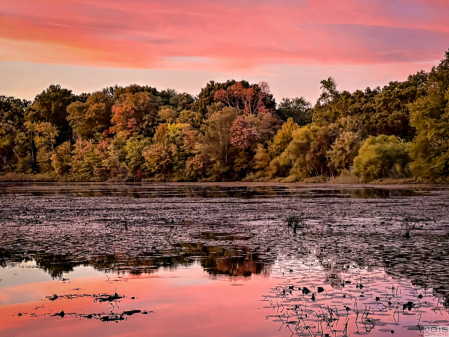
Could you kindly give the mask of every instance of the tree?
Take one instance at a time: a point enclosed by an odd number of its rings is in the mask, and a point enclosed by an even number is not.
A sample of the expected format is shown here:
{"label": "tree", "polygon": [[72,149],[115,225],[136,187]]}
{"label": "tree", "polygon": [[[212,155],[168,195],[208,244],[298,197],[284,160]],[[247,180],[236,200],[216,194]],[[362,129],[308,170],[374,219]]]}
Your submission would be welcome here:
{"label": "tree", "polygon": [[178,93],[174,90],[173,89],[173,94],[168,100],[168,105],[172,106],[175,110],[179,112],[183,110],[187,110],[191,109],[192,103],[193,105],[194,100],[193,96],[187,93]]}
{"label": "tree", "polygon": [[33,142],[37,149],[36,158],[41,173],[45,173],[53,171],[51,163],[51,158],[56,146],[56,142],[59,134],[58,128],[54,125],[48,122],[37,122],[33,123],[26,121],[25,126],[31,135]]}
{"label": "tree", "polygon": [[354,159],[357,155],[360,148],[362,142],[360,134],[353,132],[349,131],[345,131],[338,135],[335,141],[332,145],[330,150],[326,152],[329,159],[329,163],[333,169],[339,172],[348,171],[353,164]]}
{"label": "tree", "polygon": [[300,128],[294,131],[292,140],[280,156],[273,159],[268,168],[268,172],[271,176],[278,175],[282,176],[287,173],[292,177],[296,179],[304,179],[312,176],[327,175],[333,174],[329,167],[326,155],[333,140],[333,136],[327,127],[322,127],[312,124]]}
{"label": "tree", "polygon": [[230,129],[231,144],[236,147],[243,150],[247,149],[251,144],[255,144],[260,138],[260,136],[256,129],[254,121],[255,117],[254,115],[245,116],[241,115],[234,120]]}
{"label": "tree", "polygon": [[127,152],[125,147],[128,139],[129,139],[129,132],[123,131],[118,133],[112,138],[99,143],[97,147],[97,154],[101,149],[103,153],[99,153],[102,159],[101,166],[96,169],[95,173],[98,175],[99,172],[110,177],[114,177],[122,179],[126,179],[128,172],[126,164],[126,160]]}
{"label": "tree", "polygon": [[201,142],[201,153],[204,157],[208,167],[210,176],[220,180],[225,177],[227,173],[232,174],[232,172],[229,172],[233,164],[233,159],[235,158],[237,150],[231,143],[231,134],[230,129],[234,121],[239,113],[237,109],[229,107],[225,107],[220,111],[214,112],[207,120],[204,127],[204,135]]}
{"label": "tree", "polygon": [[230,129],[231,139],[232,145],[242,150],[248,149],[253,150],[256,148],[258,143],[265,144],[276,132],[279,128],[280,122],[279,118],[275,115],[269,112],[264,112],[257,115],[252,114],[239,116],[234,120]]}
{"label": "tree", "polygon": [[50,85],[48,89],[37,95],[32,105],[28,106],[25,112],[25,120],[32,123],[39,123],[44,122],[49,123],[55,126],[59,132],[57,143],[58,144],[71,139],[71,129],[67,117],[67,107],[76,99],[71,90],[61,88],[61,85]]}
{"label": "tree", "polygon": [[126,157],[126,163],[128,171],[133,177],[137,177],[140,180],[142,177],[142,168],[145,163],[145,159],[143,153],[144,149],[151,145],[151,139],[138,135],[140,136],[132,137],[127,140],[125,145]]}
{"label": "tree", "polygon": [[178,118],[176,119],[176,123],[184,124],[188,124],[194,127],[198,128],[199,126],[198,122],[199,118],[198,119],[198,114],[191,110],[182,110],[179,114]]}
{"label": "tree", "polygon": [[30,102],[12,97],[0,96],[0,170],[7,170],[13,172],[18,158],[14,155],[15,149],[18,144],[16,140],[19,134],[25,131],[23,124],[24,122],[24,111]]}
{"label": "tree", "polygon": [[61,176],[70,172],[72,161],[72,144],[68,141],[67,141],[57,147],[53,153],[50,158],[51,161],[51,165],[55,171],[57,175]]}
{"label": "tree", "polygon": [[67,119],[75,135],[86,139],[94,137],[95,133],[100,133],[109,128],[112,112],[112,97],[106,90],[101,91],[89,95],[84,103],[79,101],[73,102],[67,108],[68,115]]}
{"label": "tree", "polygon": [[188,158],[191,153],[192,148],[188,145],[190,134],[187,130],[191,127],[187,124],[176,124],[160,124],[153,138],[153,143],[145,148],[143,154],[145,161],[144,167],[150,176],[154,177],[155,180],[184,180],[185,172],[184,172]]}
{"label": "tree", "polygon": [[[117,86],[109,88],[109,92],[114,94],[114,101],[118,100],[122,95],[127,94],[148,93],[153,100],[154,100],[155,97],[159,97],[160,94],[157,89],[149,86],[142,86],[135,84],[124,87],[119,87]],[[165,105],[162,98],[159,100],[161,101],[161,105]]]}
{"label": "tree", "polygon": [[289,118],[286,123],[283,124],[274,137],[272,142],[270,142],[268,147],[268,151],[273,158],[280,155],[286,148],[293,138],[293,132],[299,128],[299,125],[294,122],[293,118]]}
{"label": "tree", "polygon": [[410,153],[414,161],[411,165],[411,170],[415,176],[434,181],[445,181],[449,175],[449,51],[447,51],[446,56],[437,67],[433,68],[429,75],[429,79],[427,85],[427,95],[421,97],[409,105],[411,118],[410,123],[416,130],[416,135],[411,145]]}
{"label": "tree", "polygon": [[257,148],[255,150],[255,154],[253,159],[251,163],[252,168],[255,170],[259,170],[261,171],[265,169],[269,164],[271,160],[270,154],[268,152],[266,148],[261,144],[257,144]]}
{"label": "tree", "polygon": [[256,115],[259,113],[269,112],[273,111],[276,105],[273,96],[270,92],[269,87],[264,81],[258,84],[249,85],[246,81],[240,81],[224,89],[220,89],[215,92],[214,97],[215,101],[223,103],[226,106],[235,108],[242,111],[246,115],[252,114]]}
{"label": "tree", "polygon": [[[198,114],[198,118],[202,120],[209,118],[208,112],[208,108],[211,104],[215,102],[215,93],[219,90],[223,89],[225,90],[229,87],[235,84],[237,82],[234,80],[228,80],[227,82],[221,83],[213,81],[208,82],[204,88],[202,88],[199,94],[195,100],[192,105],[192,110]],[[245,82],[246,84],[249,82]]]}
{"label": "tree", "polygon": [[401,82],[392,82],[383,88],[357,90],[352,93],[346,91],[338,92],[335,82],[331,78],[322,82],[322,93],[313,110],[313,120],[317,125],[326,126],[337,132],[347,131],[359,133],[363,139],[370,135],[376,136],[381,134],[396,135],[410,141],[414,135],[414,131],[409,122],[410,118],[408,104],[425,94],[428,74],[420,72],[415,75],[409,77],[407,81]]}
{"label": "tree", "polygon": [[278,106],[276,112],[283,120],[287,120],[291,117],[295,123],[301,126],[307,125],[312,122],[312,108],[311,103],[307,101],[304,97],[297,97],[295,98],[283,98],[281,102]]}
{"label": "tree", "polygon": [[406,82],[391,82],[386,86],[375,97],[374,102],[373,111],[369,119],[365,122],[366,126],[367,134],[375,136],[382,134],[391,135],[395,135],[408,141],[412,140],[415,134],[415,130],[410,124],[410,118],[409,105],[421,97],[426,95],[427,90],[426,86],[428,79],[428,75],[422,71],[414,75],[409,76]]}
{"label": "tree", "polygon": [[364,142],[357,156],[354,160],[354,173],[365,181],[369,181],[386,177],[398,177],[408,175],[408,166],[410,159],[408,152],[409,150],[409,144],[394,136],[380,135],[376,137],[371,136]]}
{"label": "tree", "polygon": [[160,108],[158,112],[159,121],[162,123],[171,123],[175,122],[179,115],[179,112],[174,109],[170,106],[164,106]]}
{"label": "tree", "polygon": [[94,180],[94,177],[98,177],[101,181],[108,177],[104,175],[104,171],[101,167],[104,156],[107,146],[106,142],[95,145],[93,140],[86,140],[79,137],[75,142],[72,152],[72,172],[79,180],[86,181]]}
{"label": "tree", "polygon": [[128,137],[137,135],[142,132],[145,136],[151,136],[154,134],[156,126],[157,108],[148,92],[139,92],[135,93],[124,93],[119,96],[112,108],[113,116],[111,120],[112,126],[111,131],[115,133],[119,133],[121,132]]}

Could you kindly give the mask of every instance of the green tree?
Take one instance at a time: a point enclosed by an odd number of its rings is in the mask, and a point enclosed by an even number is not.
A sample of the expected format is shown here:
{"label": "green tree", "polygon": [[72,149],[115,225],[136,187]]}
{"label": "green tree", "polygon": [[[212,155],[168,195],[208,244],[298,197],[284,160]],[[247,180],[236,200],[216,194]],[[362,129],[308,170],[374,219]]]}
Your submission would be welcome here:
{"label": "green tree", "polygon": [[368,135],[376,136],[380,134],[395,135],[408,141],[412,140],[415,134],[415,130],[410,124],[410,117],[409,104],[414,102],[421,97],[426,95],[427,90],[426,86],[428,79],[428,75],[422,71],[414,75],[409,76],[407,80],[403,82],[391,82],[386,86],[375,96],[373,110],[370,117],[365,123]]}
{"label": "green tree", "polygon": [[220,180],[227,179],[233,175],[232,169],[234,160],[238,150],[231,143],[231,134],[230,129],[234,121],[239,114],[237,109],[229,107],[225,107],[220,111],[214,112],[208,119],[205,124],[203,129],[204,135],[201,142],[201,153],[205,159],[209,177],[213,180]]}
{"label": "green tree", "polygon": [[26,121],[25,126],[32,136],[33,143],[37,149],[36,156],[36,160],[38,164],[40,173],[45,173],[52,172],[53,168],[51,164],[51,158],[55,149],[59,132],[58,128],[54,125],[48,122],[39,122],[33,123]]}
{"label": "green tree", "polygon": [[14,171],[19,158],[17,157],[18,153],[16,151],[18,148],[20,142],[17,142],[18,138],[25,137],[26,139],[26,130],[23,125],[24,121],[24,112],[29,103],[28,101],[17,99],[13,97],[0,96],[0,171]]}
{"label": "green tree", "polygon": [[125,147],[126,155],[126,163],[128,171],[132,176],[140,180],[142,177],[142,170],[145,163],[145,159],[143,155],[143,150],[151,145],[151,139],[138,135],[140,136],[132,137],[126,141]]}
{"label": "green tree", "polygon": [[160,124],[153,138],[153,144],[144,148],[143,155],[145,162],[143,166],[148,174],[156,180],[168,180],[177,181],[185,179],[185,169],[188,157],[191,153],[191,149],[188,145],[189,132],[187,130],[191,127],[187,124]]}
{"label": "green tree", "polygon": [[286,121],[291,117],[295,123],[301,126],[307,125],[312,122],[312,108],[311,103],[307,101],[304,97],[297,97],[295,98],[283,98],[281,102],[278,106],[276,112],[282,119]]}
{"label": "green tree", "polygon": [[56,127],[59,132],[57,143],[59,144],[67,140],[71,139],[71,129],[67,117],[67,107],[76,99],[71,90],[61,88],[59,85],[50,85],[48,89],[37,95],[33,103],[25,110],[25,120],[32,123],[39,123],[43,122],[50,123]]}
{"label": "green tree", "polygon": [[283,124],[274,137],[272,143],[271,141],[268,147],[268,151],[272,157],[279,156],[286,148],[293,138],[293,132],[299,128],[299,125],[294,122],[293,118],[289,118],[286,123]]}
{"label": "green tree", "polygon": [[410,147],[410,144],[403,141],[399,138],[395,136],[380,135],[376,137],[371,136],[365,141],[359,151],[357,156],[354,160],[354,173],[365,181],[371,181],[377,179],[388,177],[392,177],[394,178],[408,176],[408,165],[411,160],[408,152]]}
{"label": "green tree", "polygon": [[333,174],[329,167],[326,155],[333,140],[333,136],[327,127],[320,127],[311,123],[294,131],[292,140],[280,156],[273,159],[268,168],[268,172],[272,177],[276,175],[282,176],[288,173],[293,179],[303,179],[314,176],[327,175]]}
{"label": "green tree", "polygon": [[104,153],[106,152],[107,144],[106,142],[101,143],[96,146],[92,140],[86,140],[78,137],[73,146],[72,155],[72,172],[77,179],[83,181],[89,181],[98,179],[99,180],[105,180],[107,177],[104,170],[102,168],[102,161],[105,157]]}
{"label": "green tree", "polygon": [[58,146],[53,152],[50,158],[51,162],[51,165],[55,171],[58,176],[61,176],[69,173],[72,163],[72,145],[69,140]]}
{"label": "green tree", "polygon": [[344,131],[338,135],[331,148],[327,153],[329,159],[329,163],[333,169],[340,173],[345,171],[347,172],[353,164],[354,159],[358,154],[362,141],[359,133],[348,131]]}
{"label": "green tree", "polygon": [[447,51],[446,56],[437,67],[433,68],[429,75],[429,79],[427,85],[427,95],[421,97],[409,105],[411,117],[411,125],[416,128],[416,135],[411,146],[410,153],[414,161],[411,165],[411,170],[415,176],[434,181],[442,181],[447,180],[449,173],[449,51]]}

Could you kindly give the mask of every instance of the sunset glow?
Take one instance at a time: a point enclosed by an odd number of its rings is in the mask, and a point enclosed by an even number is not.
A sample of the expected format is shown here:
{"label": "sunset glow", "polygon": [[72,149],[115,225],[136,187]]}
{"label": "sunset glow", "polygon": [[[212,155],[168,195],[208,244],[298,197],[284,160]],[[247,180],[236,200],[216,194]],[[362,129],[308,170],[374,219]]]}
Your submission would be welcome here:
{"label": "sunset glow", "polygon": [[[208,80],[234,77],[269,81],[277,100],[286,95],[305,95],[310,99],[315,99],[319,89],[319,81],[325,77],[345,75],[340,84],[346,89],[387,84],[391,80],[403,80],[409,74],[423,69],[427,70],[439,60],[449,45],[449,2],[420,0],[406,1],[328,1],[285,0],[273,2],[263,1],[169,1],[134,0],[125,2],[113,0],[85,1],[21,0],[13,1],[7,0],[2,5],[0,13],[0,68],[6,78],[1,88],[4,93],[31,98],[27,88],[19,84],[21,77],[7,73],[11,67],[25,68],[37,77],[27,84],[35,89],[54,80],[80,92],[108,85],[137,82],[161,87],[166,84],[165,75],[180,74],[172,85],[195,94]],[[64,70],[53,76],[54,68],[46,67],[44,73],[36,63],[64,66]],[[147,76],[134,72],[121,75],[119,68],[148,70]],[[96,79],[79,78],[76,73],[87,68]]]}

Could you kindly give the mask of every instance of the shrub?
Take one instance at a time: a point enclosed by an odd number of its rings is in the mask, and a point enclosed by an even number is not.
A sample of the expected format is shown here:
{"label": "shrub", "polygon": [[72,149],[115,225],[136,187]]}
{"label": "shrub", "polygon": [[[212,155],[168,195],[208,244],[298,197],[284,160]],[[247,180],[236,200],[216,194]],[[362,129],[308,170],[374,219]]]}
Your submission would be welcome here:
{"label": "shrub", "polygon": [[381,178],[388,177],[392,177],[394,178],[408,176],[409,174],[408,166],[410,159],[408,152],[409,148],[409,143],[404,142],[396,136],[380,135],[376,137],[370,136],[364,143],[360,149],[357,156],[354,160],[354,173],[365,181],[370,181]]}

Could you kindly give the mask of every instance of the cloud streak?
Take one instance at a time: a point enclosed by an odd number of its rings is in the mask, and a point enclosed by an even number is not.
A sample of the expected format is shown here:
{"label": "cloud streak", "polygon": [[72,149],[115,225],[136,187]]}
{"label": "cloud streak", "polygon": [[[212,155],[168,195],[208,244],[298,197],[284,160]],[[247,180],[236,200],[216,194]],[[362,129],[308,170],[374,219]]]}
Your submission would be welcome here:
{"label": "cloud streak", "polygon": [[[329,0],[299,1],[285,0],[278,2],[248,0],[240,1],[232,0],[227,2],[198,0],[186,1],[176,0],[160,1],[133,0],[125,1],[109,0],[85,1],[18,0],[5,2],[0,15],[0,60],[101,67],[120,67],[144,69],[194,69],[212,71],[227,71],[252,68],[266,64],[295,65],[311,65],[328,64],[354,65],[438,60],[449,45],[449,6],[442,1],[406,0],[382,0],[376,1],[358,0],[336,1]],[[191,62],[207,58],[208,62]]]}

